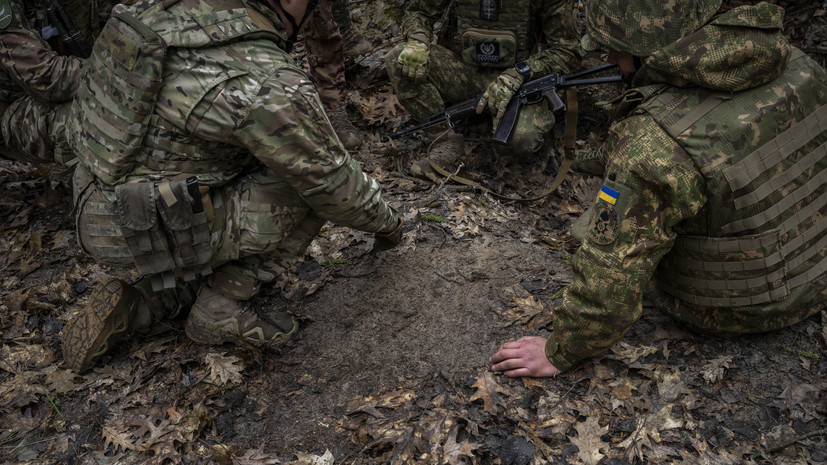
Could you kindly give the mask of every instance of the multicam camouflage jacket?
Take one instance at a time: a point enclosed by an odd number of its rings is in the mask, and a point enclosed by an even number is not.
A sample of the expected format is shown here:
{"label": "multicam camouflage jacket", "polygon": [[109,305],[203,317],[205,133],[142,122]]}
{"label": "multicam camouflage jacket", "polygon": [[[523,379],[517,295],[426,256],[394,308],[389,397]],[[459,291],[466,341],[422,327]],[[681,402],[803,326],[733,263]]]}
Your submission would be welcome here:
{"label": "multicam camouflage jacket", "polygon": [[[98,72],[86,74],[85,83],[90,91],[81,93],[75,101],[75,114],[85,116],[73,124],[69,134],[82,165],[96,176],[102,189],[111,192],[117,184],[142,181],[160,182],[182,175],[195,175],[202,186],[223,186],[245,173],[266,167],[291,186],[297,196],[320,216],[341,225],[369,232],[390,232],[397,226],[397,215],[381,197],[378,183],[364,175],[358,162],[351,158],[337,137],[322,107],[312,82],[284,50],[286,35],[277,15],[258,1],[235,0],[221,1],[219,10],[211,6],[217,2],[193,0],[150,0],[129,8],[137,12],[144,26],[130,29],[161,43],[154,56],[140,55],[152,47],[142,48],[107,26],[102,32],[91,59],[108,64]],[[134,67],[146,66],[150,76],[158,65],[163,67],[163,78],[156,87],[151,79],[134,80],[146,86],[112,93],[110,89],[125,82],[108,78],[108,74],[117,74],[114,61]],[[120,5],[113,10],[113,17],[128,10]],[[129,93],[140,98],[122,100]]]}
{"label": "multicam camouflage jacket", "polygon": [[82,60],[72,56],[61,56],[48,44],[28,21],[22,8],[17,1],[7,0],[0,0],[0,102],[11,102],[27,94],[44,102],[57,103],[71,100],[75,95],[82,70]]}
{"label": "multicam camouflage jacket", "polygon": [[[530,66],[533,77],[540,77],[553,72],[571,72],[579,65],[579,32],[575,22],[575,4],[567,0],[525,0],[509,2],[501,2],[486,0],[462,0],[454,2],[453,14],[449,15],[449,48],[462,57],[467,63],[484,65],[476,57],[492,55],[501,56],[501,61],[492,65],[503,68],[523,59]],[[415,37],[429,43],[434,33],[434,26],[452,2],[448,0],[413,0],[406,10],[402,25],[407,38]],[[544,43],[538,48],[538,37]]]}
{"label": "multicam camouflage jacket", "polygon": [[617,99],[619,120],[612,126],[606,147],[609,159],[603,186],[595,202],[585,241],[573,259],[574,283],[566,290],[562,306],[555,311],[554,331],[545,348],[553,365],[564,371],[582,359],[603,352],[620,339],[641,316],[643,299],[654,277],[653,301],[658,308],[692,328],[728,334],[767,331],[793,324],[827,306],[827,224],[823,214],[827,200],[827,74],[819,65],[788,44],[781,34],[783,9],[767,4],[741,7],[715,17],[699,30],[650,55],[635,76],[632,89]]}

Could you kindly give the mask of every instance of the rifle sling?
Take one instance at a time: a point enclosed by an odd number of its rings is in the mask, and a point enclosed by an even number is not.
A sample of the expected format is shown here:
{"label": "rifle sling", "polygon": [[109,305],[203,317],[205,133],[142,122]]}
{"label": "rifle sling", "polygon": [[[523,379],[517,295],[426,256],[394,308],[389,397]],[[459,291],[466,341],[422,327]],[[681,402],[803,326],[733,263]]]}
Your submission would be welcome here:
{"label": "rifle sling", "polygon": [[565,129],[563,144],[563,155],[559,169],[549,190],[540,196],[529,198],[514,198],[499,194],[483,186],[477,182],[451,173],[440,166],[431,158],[431,149],[436,142],[448,133],[451,129],[446,130],[432,141],[428,148],[427,153],[429,164],[437,173],[458,183],[478,189],[500,199],[517,202],[531,202],[543,199],[556,190],[562,183],[569,171],[574,160],[577,128],[578,107],[576,86],[565,88],[566,94],[566,106]]}

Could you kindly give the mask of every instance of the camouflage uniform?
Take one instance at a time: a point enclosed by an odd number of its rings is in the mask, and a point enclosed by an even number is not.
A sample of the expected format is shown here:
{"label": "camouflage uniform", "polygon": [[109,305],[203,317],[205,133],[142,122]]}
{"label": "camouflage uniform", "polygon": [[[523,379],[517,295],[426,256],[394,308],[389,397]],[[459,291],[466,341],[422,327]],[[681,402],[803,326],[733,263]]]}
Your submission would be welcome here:
{"label": "camouflage uniform", "polygon": [[75,96],[82,71],[82,60],[73,56],[62,56],[52,49],[28,21],[21,6],[16,2],[0,0],[0,107],[3,111],[0,121],[0,135],[5,146],[2,151],[5,156],[31,162],[54,162],[56,156],[62,160],[61,154],[53,154],[57,142],[65,138],[64,133],[69,108],[67,103]]}
{"label": "camouflage uniform", "polygon": [[[430,44],[426,81],[420,84],[404,76],[397,60],[405,44],[395,46],[384,59],[395,94],[414,120],[419,122],[451,105],[478,95],[507,68],[514,66],[515,62],[524,61],[531,67],[532,80],[553,72],[569,73],[579,65],[579,44],[574,20],[573,3],[565,0],[532,0],[524,2],[500,2],[499,12],[494,14],[499,20],[463,17],[459,12],[452,21],[448,46]],[[535,153],[542,146],[545,134],[551,130],[556,120],[546,100],[536,105],[527,105],[520,112],[508,149],[513,154]],[[413,0],[406,10],[402,25],[407,39],[422,38],[424,42],[431,42],[434,23],[438,21],[451,2],[445,0]],[[472,32],[484,30],[495,31],[496,36],[511,32],[517,37],[515,50],[505,50],[515,44],[503,45],[499,55],[512,57],[499,62],[482,64],[476,61],[469,50],[474,47]],[[464,6],[463,11],[478,11],[481,16],[483,8],[495,6],[487,0],[466,0],[457,3]],[[545,37],[542,51],[538,51],[539,36]],[[489,27],[467,27],[480,23]],[[512,24],[505,25],[505,18],[510,19]],[[515,21],[525,23],[514,26]]]}
{"label": "camouflage uniform", "polygon": [[[632,88],[617,99],[617,118],[606,142],[607,163],[605,184],[595,202],[585,240],[573,259],[574,281],[566,290],[562,306],[555,310],[554,331],[545,348],[552,365],[564,371],[585,358],[602,352],[617,342],[642,314],[642,300],[654,276],[656,306],[675,319],[697,330],[728,334],[769,331],[791,325],[825,308],[827,301],[825,200],[827,196],[827,104],[827,74],[819,65],[788,43],[781,33],[783,10],[774,5],[743,6],[711,18],[719,1],[677,4],[685,9],[654,17],[634,16],[637,31],[613,24],[617,1],[589,2],[588,33],[608,47],[649,57],[633,77]],[[694,16],[703,25],[685,31],[661,20],[675,14]],[[630,11],[658,13],[642,0],[632,0]],[[673,40],[663,46],[664,36]]]}
{"label": "camouflage uniform", "polygon": [[[112,14],[137,15],[146,26],[145,37],[159,37],[164,42],[159,50],[137,46],[104,28],[91,59],[104,61],[111,56],[151,74],[156,66],[142,67],[140,53],[154,53],[161,58],[164,78],[155,89],[152,79],[135,80],[146,87],[127,88],[109,95],[98,91],[113,81],[114,68],[101,66],[84,76],[84,89],[75,100],[74,114],[85,118],[74,120],[68,133],[80,161],[74,180],[79,244],[85,252],[109,264],[136,265],[143,275],[165,272],[157,263],[170,262],[179,276],[182,269],[208,275],[211,290],[234,299],[247,300],[257,293],[262,282],[272,282],[290,260],[300,256],[326,220],[364,231],[382,233],[395,230],[400,222],[394,210],[382,199],[378,183],[365,175],[344,149],[330,125],[313,84],[285,51],[286,35],[277,15],[258,1],[227,0],[218,11],[209,2],[149,0],[131,8],[117,7]],[[164,300],[172,312],[192,304],[192,287],[177,279]],[[204,215],[195,211],[193,195],[179,191],[175,180],[194,175],[201,187]],[[177,197],[170,202],[162,201],[165,192]],[[210,222],[206,237],[203,222]]]}

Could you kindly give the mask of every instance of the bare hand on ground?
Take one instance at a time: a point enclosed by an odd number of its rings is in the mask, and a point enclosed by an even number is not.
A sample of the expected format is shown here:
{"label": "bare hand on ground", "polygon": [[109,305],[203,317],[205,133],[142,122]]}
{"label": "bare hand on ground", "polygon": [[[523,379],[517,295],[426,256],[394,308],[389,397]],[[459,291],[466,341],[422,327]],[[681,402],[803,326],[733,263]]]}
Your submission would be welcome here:
{"label": "bare hand on ground", "polygon": [[551,364],[545,353],[546,339],[541,337],[533,336],[525,336],[516,341],[506,342],[489,360],[493,371],[502,373],[510,377],[546,377],[557,376],[561,371]]}

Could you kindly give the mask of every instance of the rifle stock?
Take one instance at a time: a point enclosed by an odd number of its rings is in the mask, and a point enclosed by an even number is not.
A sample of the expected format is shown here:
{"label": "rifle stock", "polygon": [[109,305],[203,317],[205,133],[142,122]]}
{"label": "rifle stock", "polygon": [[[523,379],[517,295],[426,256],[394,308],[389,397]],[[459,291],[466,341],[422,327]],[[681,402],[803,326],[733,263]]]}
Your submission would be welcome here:
{"label": "rifle stock", "polygon": [[70,54],[83,58],[89,58],[91,55],[92,47],[86,39],[77,28],[71,17],[67,14],[59,0],[52,0],[48,5],[46,9],[46,13],[50,23],[58,30],[61,40],[69,50]]}
{"label": "rifle stock", "polygon": [[[593,68],[565,75],[555,73],[524,83],[509,102],[492,138],[494,142],[505,144],[510,138],[513,132],[520,109],[524,106],[538,103],[544,98],[549,101],[550,108],[555,111],[566,108],[556,91],[557,89],[574,86],[621,82],[624,78],[620,75],[592,78],[581,78],[585,76],[614,69],[618,66],[611,64],[605,64]],[[443,111],[429,116],[426,121],[416,126],[381,136],[383,142],[413,133],[419,130],[434,126],[447,121],[448,125],[453,128],[458,121],[476,113],[476,107],[481,95],[472,98],[447,108]]]}

